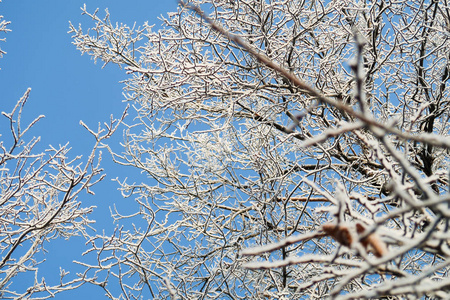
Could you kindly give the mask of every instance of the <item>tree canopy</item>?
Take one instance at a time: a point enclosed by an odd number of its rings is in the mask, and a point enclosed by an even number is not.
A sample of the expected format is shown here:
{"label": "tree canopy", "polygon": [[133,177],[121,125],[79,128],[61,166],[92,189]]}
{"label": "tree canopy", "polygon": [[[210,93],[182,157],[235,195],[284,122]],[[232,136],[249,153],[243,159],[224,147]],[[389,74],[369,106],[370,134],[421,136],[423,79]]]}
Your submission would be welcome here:
{"label": "tree canopy", "polygon": [[180,3],[178,10],[161,17],[161,29],[145,24],[139,27],[113,23],[109,15],[82,9],[95,25],[88,30],[70,24],[74,46],[105,64],[115,63],[130,75],[124,82],[124,96],[134,109],[125,121],[122,148],[100,143],[125,170],[132,168],[142,171],[142,182],[128,182],[125,177],[116,180],[124,197],[138,204],[139,209],[129,215],[114,209],[111,214],[119,225],[113,235],[93,234],[87,237],[97,262],[80,262],[86,269],[81,281],[100,286],[111,299],[155,298],[160,299],[368,299],[388,297],[443,299],[448,297],[450,253],[449,244],[449,105],[448,98],[450,9],[446,1],[411,1],[221,0],[215,1],[193,0]]}

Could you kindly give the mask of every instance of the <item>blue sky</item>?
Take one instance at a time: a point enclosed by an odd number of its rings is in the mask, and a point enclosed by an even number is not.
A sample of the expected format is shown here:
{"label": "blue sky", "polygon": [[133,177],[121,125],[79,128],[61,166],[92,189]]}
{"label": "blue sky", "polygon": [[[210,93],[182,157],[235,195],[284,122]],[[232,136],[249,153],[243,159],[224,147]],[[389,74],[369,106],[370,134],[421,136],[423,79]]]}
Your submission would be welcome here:
{"label": "blue sky", "polygon": [[[25,0],[4,0],[0,4],[0,15],[4,15],[4,20],[11,21],[9,27],[12,31],[6,34],[1,34],[0,38],[6,38],[6,42],[0,43],[0,48],[8,53],[0,61],[0,111],[9,112],[28,87],[32,89],[24,114],[24,122],[29,121],[42,114],[45,116],[26,137],[41,136],[40,151],[50,144],[55,146],[69,142],[72,149],[70,153],[73,157],[82,154],[86,157],[93,143],[93,139],[79,123],[80,119],[95,129],[98,122],[108,121],[111,114],[119,118],[126,105],[123,101],[121,80],[126,78],[125,72],[114,65],[109,65],[102,69],[101,61],[96,64],[86,55],[81,56],[80,52],[71,43],[71,36],[67,33],[70,20],[75,26],[80,22],[85,30],[93,24],[87,16],[81,16],[80,8],[84,2],[91,13],[98,7],[101,17],[105,8],[109,9],[112,21],[132,25],[135,21],[138,26],[146,21],[150,24],[161,24],[157,17],[167,12],[176,10],[177,0],[146,0],[111,1],[101,0],[73,1],[49,0],[45,1]],[[84,195],[82,200],[85,206],[97,205],[97,211],[90,217],[97,220],[95,227],[100,234],[103,230],[110,232],[113,226],[108,208],[115,203],[120,207],[125,201],[117,190],[117,186],[111,179],[124,177],[124,171],[113,164],[108,155],[103,161],[103,166],[108,177],[94,188],[95,196]],[[81,238],[76,238],[69,241],[57,241],[47,245],[46,262],[41,265],[42,275],[49,276],[48,284],[54,284],[58,282],[48,274],[59,274],[59,265],[70,272],[73,259],[80,260],[85,241]],[[55,299],[101,299],[106,298],[100,288],[86,285],[77,291],[58,294]],[[0,131],[3,140],[7,135],[5,118],[0,118]],[[16,278],[14,284],[17,288],[22,284],[29,286],[24,278]],[[122,139],[121,129],[112,140],[117,142]]]}

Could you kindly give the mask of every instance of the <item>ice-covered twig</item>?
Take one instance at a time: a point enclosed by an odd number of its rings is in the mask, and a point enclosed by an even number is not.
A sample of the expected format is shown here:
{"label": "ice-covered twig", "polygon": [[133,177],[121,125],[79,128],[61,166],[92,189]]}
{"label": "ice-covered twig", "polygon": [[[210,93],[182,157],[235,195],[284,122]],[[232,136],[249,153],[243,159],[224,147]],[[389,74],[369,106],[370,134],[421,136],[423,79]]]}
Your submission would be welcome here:
{"label": "ice-covered twig", "polygon": [[324,232],[318,231],[313,233],[302,235],[295,236],[291,236],[277,243],[270,244],[262,246],[244,249],[241,253],[241,255],[246,256],[253,256],[268,252],[274,251],[281,248],[297,243],[301,241],[307,241],[314,238],[322,237],[325,235]]}

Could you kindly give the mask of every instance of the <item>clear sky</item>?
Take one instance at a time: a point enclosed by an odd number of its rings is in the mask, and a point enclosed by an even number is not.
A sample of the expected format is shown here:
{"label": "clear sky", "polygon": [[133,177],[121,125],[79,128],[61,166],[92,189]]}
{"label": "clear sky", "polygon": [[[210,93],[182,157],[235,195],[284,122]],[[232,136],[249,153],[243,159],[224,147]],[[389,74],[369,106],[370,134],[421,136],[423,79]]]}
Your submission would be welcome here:
{"label": "clear sky", "polygon": [[[104,16],[103,9],[108,8],[113,22],[125,23],[131,26],[135,21],[138,26],[146,21],[150,24],[161,24],[157,17],[167,12],[176,10],[177,0],[97,0],[75,1],[48,0],[44,1],[28,0],[3,0],[0,4],[0,15],[4,15],[4,20],[11,21],[9,27],[12,31],[6,34],[1,34],[0,38],[6,38],[6,42],[0,43],[0,48],[8,53],[0,61],[0,111],[10,112],[17,101],[30,86],[32,90],[24,114],[25,122],[41,114],[45,116],[26,137],[41,136],[40,151],[50,144],[55,145],[70,143],[72,157],[82,154],[86,157],[93,143],[93,139],[79,123],[80,119],[93,128],[97,128],[97,123],[108,121],[111,114],[119,118],[126,105],[123,101],[121,80],[125,79],[127,75],[115,65],[108,65],[103,70],[101,62],[95,64],[88,55],[82,55],[71,43],[71,37],[68,33],[70,20],[75,26],[80,22],[85,30],[94,24],[88,16],[81,16],[80,8],[84,2],[91,13],[98,7],[100,16]],[[108,177],[94,188],[95,196],[82,195],[85,206],[97,205],[97,209],[91,218],[97,220],[95,227],[100,234],[103,230],[110,233],[115,226],[110,219],[109,207],[116,203],[119,208],[125,203],[117,189],[117,185],[110,180],[115,177],[124,178],[124,170],[113,165],[108,156],[102,162]],[[41,265],[42,275],[49,276],[48,284],[57,284],[57,278],[50,275],[59,275],[59,265],[74,274],[77,270],[72,267],[72,260],[82,260],[80,254],[84,248],[85,239],[75,238],[69,241],[59,240],[46,245],[48,252],[45,256],[46,262]],[[56,299],[106,299],[101,288],[86,285],[76,291],[57,294]],[[0,131],[3,140],[6,131],[4,116],[0,121]],[[122,134],[120,129],[113,140],[117,142],[121,140]],[[19,282],[17,277],[14,282],[14,286],[29,285],[25,282]]]}

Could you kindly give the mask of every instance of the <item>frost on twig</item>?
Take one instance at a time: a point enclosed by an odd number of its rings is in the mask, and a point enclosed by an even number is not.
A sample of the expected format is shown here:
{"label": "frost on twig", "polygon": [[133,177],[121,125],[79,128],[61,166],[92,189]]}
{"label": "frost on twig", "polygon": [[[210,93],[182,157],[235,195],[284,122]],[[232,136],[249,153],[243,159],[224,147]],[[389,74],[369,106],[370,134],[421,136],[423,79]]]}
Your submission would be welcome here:
{"label": "frost on twig", "polygon": [[[366,234],[366,226],[359,222],[354,224],[349,223],[347,224],[341,224],[329,223],[321,225],[321,230],[315,233],[289,237],[277,243],[243,250],[241,254],[244,256],[255,256],[267,252],[271,252],[301,241],[308,241],[315,238],[321,238],[327,236],[331,237],[341,245],[350,248],[361,248],[372,253],[379,258],[387,254],[387,247],[385,242],[381,240],[377,233],[370,233]],[[256,268],[254,263],[251,268]]]}
{"label": "frost on twig", "polygon": [[[9,21],[3,20],[3,16],[1,14],[0,16],[0,33],[4,32],[5,33],[11,30],[6,27],[11,23]],[[6,52],[0,48],[0,58],[4,55],[2,54],[6,54]],[[3,42],[7,39],[3,38],[0,38],[0,42]]]}

